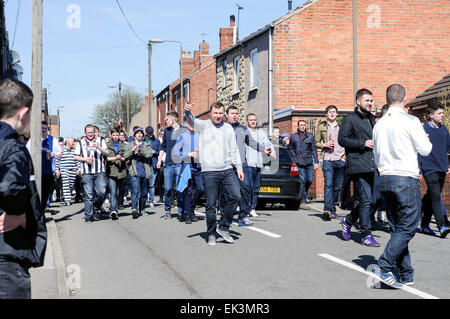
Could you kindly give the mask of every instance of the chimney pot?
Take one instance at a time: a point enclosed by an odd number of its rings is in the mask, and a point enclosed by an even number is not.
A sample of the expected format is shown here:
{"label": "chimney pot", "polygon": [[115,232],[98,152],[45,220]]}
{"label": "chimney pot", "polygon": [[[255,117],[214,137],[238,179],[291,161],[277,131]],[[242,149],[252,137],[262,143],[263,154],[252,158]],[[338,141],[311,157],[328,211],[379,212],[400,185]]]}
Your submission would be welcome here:
{"label": "chimney pot", "polygon": [[230,17],[230,25],[231,27],[235,26],[235,17],[236,16],[232,15]]}

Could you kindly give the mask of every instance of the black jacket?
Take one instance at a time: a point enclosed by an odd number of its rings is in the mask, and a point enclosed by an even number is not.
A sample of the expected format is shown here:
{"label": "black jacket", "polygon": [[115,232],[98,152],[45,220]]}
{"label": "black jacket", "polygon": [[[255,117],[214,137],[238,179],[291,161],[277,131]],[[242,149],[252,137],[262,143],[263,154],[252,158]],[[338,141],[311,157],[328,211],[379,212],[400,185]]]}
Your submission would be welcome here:
{"label": "black jacket", "polygon": [[290,141],[288,146],[288,150],[293,158],[297,166],[308,166],[313,164],[313,158],[314,160],[314,164],[318,164],[317,150],[315,144],[315,136],[305,131],[305,137],[302,141],[300,135],[298,132],[291,136]]}
{"label": "black jacket", "polygon": [[372,133],[375,122],[374,116],[371,113],[365,114],[360,113],[356,107],[354,112],[348,115],[342,120],[338,137],[338,143],[345,148],[347,163],[347,174],[350,175],[375,172],[376,168],[374,158],[373,149],[365,147],[365,142],[368,140],[372,140]]}
{"label": "black jacket", "polygon": [[20,227],[8,232],[0,233],[0,258],[16,262],[27,268],[33,267],[43,266],[47,237],[47,231],[45,223],[45,216],[41,211],[40,201],[34,178],[34,172],[31,158],[29,153],[24,144],[18,141],[19,136],[15,130],[9,125],[0,121],[0,214],[6,213],[10,215],[15,215],[26,214],[26,230]]}

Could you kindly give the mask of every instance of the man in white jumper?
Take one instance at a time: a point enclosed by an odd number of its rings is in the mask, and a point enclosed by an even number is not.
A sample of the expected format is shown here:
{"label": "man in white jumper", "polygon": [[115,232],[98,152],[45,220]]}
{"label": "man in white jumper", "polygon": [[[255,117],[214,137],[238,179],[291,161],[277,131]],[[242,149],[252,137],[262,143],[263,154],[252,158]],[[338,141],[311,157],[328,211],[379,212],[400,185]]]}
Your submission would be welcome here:
{"label": "man in white jumper", "polygon": [[[242,181],[244,177],[240,155],[236,142],[234,130],[230,124],[223,122],[224,111],[224,105],[219,102],[214,102],[210,108],[210,120],[202,120],[196,119],[190,111],[191,107],[190,103],[185,105],[185,116],[188,122],[195,130],[199,135],[199,155],[205,191],[206,203],[206,219],[208,239],[208,245],[216,245],[216,233],[223,237],[226,242],[233,243],[234,241],[229,232],[229,228],[232,222],[232,218],[240,200],[240,190],[238,178]],[[221,186],[227,194],[228,203],[220,221],[217,227],[216,206]],[[234,172],[233,167],[237,170],[237,174]]]}
{"label": "man in white jumper", "polygon": [[[383,282],[394,288],[401,288],[403,284],[411,286],[414,282],[414,270],[411,264],[411,258],[408,248],[409,241],[414,237],[417,226],[421,217],[421,195],[419,181],[418,153],[423,156],[427,156],[432,151],[432,146],[418,118],[407,113],[405,109],[406,97],[405,89],[401,85],[393,84],[387,88],[386,96],[389,107],[387,112],[376,124],[373,131],[373,142],[374,160],[380,175],[379,189],[386,203],[388,220],[392,230],[391,237],[378,261],[380,268],[380,277]],[[393,274],[394,269],[398,270],[400,277],[398,282]]]}

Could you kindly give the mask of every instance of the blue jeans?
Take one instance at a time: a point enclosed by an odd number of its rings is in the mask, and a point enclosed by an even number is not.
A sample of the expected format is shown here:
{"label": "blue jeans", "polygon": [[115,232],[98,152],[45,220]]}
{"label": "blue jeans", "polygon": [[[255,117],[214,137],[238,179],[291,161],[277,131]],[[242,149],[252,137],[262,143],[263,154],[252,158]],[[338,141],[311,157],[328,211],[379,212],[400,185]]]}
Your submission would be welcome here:
{"label": "blue jeans", "polygon": [[346,167],[346,163],[342,160],[332,161],[328,161],[324,160],[322,164],[323,173],[324,177],[324,211],[335,213],[336,211],[336,206],[338,203],[339,195],[341,190],[344,173]]}
{"label": "blue jeans", "polygon": [[363,236],[364,237],[371,234],[371,221],[370,217],[371,213],[371,206],[372,192],[374,180],[374,173],[366,173],[362,174],[352,175],[354,183],[354,197],[358,204],[352,209],[351,213],[346,216],[345,220],[347,224],[352,225],[359,219],[360,226],[360,230]]}
{"label": "blue jeans", "polygon": [[145,209],[145,205],[147,198],[148,189],[147,188],[148,179],[144,177],[134,176],[130,176],[131,194],[131,199],[132,209],[137,209],[140,211],[144,209]]}
{"label": "blue jeans", "polygon": [[301,182],[301,200],[306,200],[308,191],[312,183],[313,179],[313,174],[314,168],[313,170],[313,165],[308,165],[310,166],[300,166],[298,167],[299,171],[299,178]]}
{"label": "blue jeans", "polygon": [[381,176],[379,188],[380,192],[386,200],[388,221],[392,229],[391,237],[378,261],[381,272],[389,272],[397,267],[402,279],[407,280],[413,279],[414,270],[411,264],[411,259],[408,247],[409,241],[414,237],[421,215],[421,197],[420,186],[418,180],[412,177],[394,176]]}
{"label": "blue jeans", "polygon": [[[173,165],[169,165],[164,167],[164,208],[166,212],[171,212],[172,196],[172,189],[174,185],[174,177],[175,179],[175,185],[177,183],[181,168],[181,164],[177,164]],[[177,195],[178,214],[181,215],[183,210],[184,198],[182,194],[178,191],[176,191]]]}
{"label": "blue jeans", "polygon": [[99,210],[105,198],[106,192],[106,177],[104,173],[99,173],[95,174],[83,174],[82,181],[84,192],[85,214],[85,218],[88,219],[92,217],[95,210]]}
{"label": "blue jeans", "polygon": [[216,208],[216,204],[219,197],[219,194],[221,187],[226,194],[227,204],[222,214],[222,217],[219,223],[219,227],[222,229],[228,229],[231,225],[233,216],[235,212],[241,196],[240,193],[239,181],[236,174],[232,168],[224,171],[214,171],[202,172],[203,181],[205,190],[206,202],[206,215],[207,231],[208,235],[214,234],[217,225]]}
{"label": "blue jeans", "polygon": [[151,167],[152,172],[152,176],[148,179],[149,201],[149,203],[153,203],[154,202],[155,190],[155,182],[159,174],[159,169]]}
{"label": "blue jeans", "polygon": [[243,218],[247,216],[251,210],[256,208],[260,186],[261,186],[261,169],[256,167],[252,167],[245,165],[243,165],[244,178],[243,182],[239,181],[241,194],[240,207],[239,218]]}
{"label": "blue jeans", "polygon": [[114,211],[118,212],[118,197],[120,193],[120,188],[123,183],[123,179],[118,179],[115,177],[109,177],[108,180],[108,185],[110,193],[110,212]]}
{"label": "blue jeans", "polygon": [[194,213],[195,208],[197,204],[204,192],[204,188],[202,175],[200,170],[195,169],[191,168],[191,177],[190,184],[187,188],[185,199],[185,214],[189,215]]}

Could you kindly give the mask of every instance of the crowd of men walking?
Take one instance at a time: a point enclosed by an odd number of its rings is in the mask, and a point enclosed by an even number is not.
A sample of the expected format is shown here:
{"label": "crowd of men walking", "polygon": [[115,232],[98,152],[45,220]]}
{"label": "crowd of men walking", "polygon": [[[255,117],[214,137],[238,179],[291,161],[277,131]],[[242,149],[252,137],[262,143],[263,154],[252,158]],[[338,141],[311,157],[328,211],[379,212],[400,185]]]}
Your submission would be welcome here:
{"label": "crowd of men walking", "polygon": [[[450,135],[444,123],[444,107],[438,103],[426,109],[428,122],[424,124],[405,111],[406,93],[402,85],[394,84],[386,89],[386,105],[382,107],[380,120],[375,117],[373,95],[368,89],[361,89],[355,95],[355,111],[338,121],[338,108],[332,104],[325,109],[326,120],[319,122],[315,135],[307,132],[306,120],[298,120],[298,129],[292,136],[275,127],[270,138],[257,125],[257,116],[252,113],[246,115],[246,126],[239,123],[239,113],[237,107],[215,102],[210,106],[210,119],[204,121],[193,116],[190,103],[185,105],[182,126],[177,112],[167,112],[164,127],[156,137],[153,127],[134,127],[130,138],[119,126],[111,129],[107,137],[100,136],[99,128],[91,124],[85,126],[85,136],[78,138],[54,139],[48,132],[48,124],[42,121],[42,201],[37,196],[30,156],[21,137],[28,127],[33,96],[28,87],[19,81],[0,81],[0,214],[0,275],[21,269],[27,276],[10,277],[13,291],[0,281],[0,294],[29,297],[29,279],[28,268],[42,265],[45,248],[46,234],[43,213],[52,200],[54,188],[58,189],[56,197],[69,206],[75,191],[75,202],[84,200],[84,219],[88,223],[100,220],[102,215],[117,221],[129,192],[131,196],[131,215],[134,220],[148,214],[146,207],[154,208],[156,189],[164,206],[164,219],[172,218],[171,210],[176,201],[178,221],[188,224],[198,221],[195,211],[200,199],[205,197],[207,243],[213,247],[219,234],[228,243],[235,242],[229,231],[236,213],[239,226],[250,226],[255,213],[265,157],[277,158],[277,148],[286,147],[299,171],[301,199],[306,203],[311,202],[307,194],[313,180],[314,171],[322,167],[324,178],[324,220],[339,219],[335,207],[345,202],[349,192],[349,184],[353,183],[354,202],[347,216],[340,218],[343,240],[349,240],[352,226],[358,224],[361,235],[361,244],[370,247],[381,246],[371,234],[377,211],[385,210],[392,236],[379,260],[381,280],[394,288],[413,284],[414,274],[408,247],[420,221],[420,232],[435,235],[429,224],[434,214],[440,237],[445,238],[450,232],[450,227],[441,198],[441,194],[449,168]],[[20,229],[16,237],[26,248],[18,253],[5,234]],[[428,187],[427,193],[421,198],[419,182],[423,177]],[[109,212],[102,206],[109,200]],[[397,279],[393,274],[395,269],[401,276]],[[319,159],[317,149],[321,150]]]}

